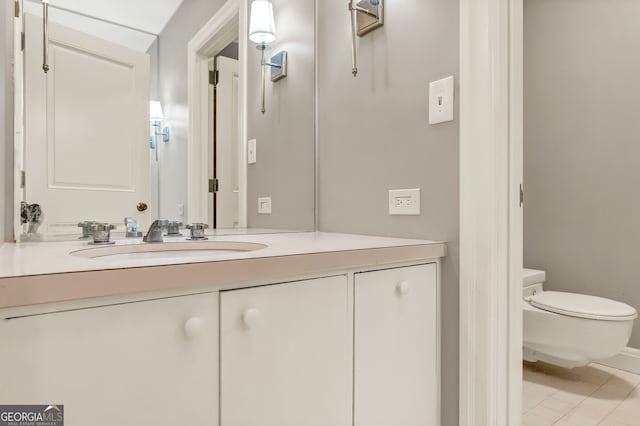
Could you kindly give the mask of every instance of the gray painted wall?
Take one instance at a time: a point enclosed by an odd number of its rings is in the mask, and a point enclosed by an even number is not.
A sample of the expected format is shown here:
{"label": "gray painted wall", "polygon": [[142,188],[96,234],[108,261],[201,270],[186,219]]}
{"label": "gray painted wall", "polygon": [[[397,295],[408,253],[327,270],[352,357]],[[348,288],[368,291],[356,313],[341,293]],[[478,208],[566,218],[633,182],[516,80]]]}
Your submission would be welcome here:
{"label": "gray painted wall", "polygon": [[[315,185],[314,128],[315,117],[314,78],[314,0],[299,0],[295,1],[273,0],[279,41],[273,44],[272,53],[284,48],[289,51],[289,77],[275,84],[267,83],[267,112],[263,117],[258,110],[260,90],[260,55],[251,46],[248,62],[248,139],[256,138],[258,142],[258,163],[248,166],[248,227],[299,229],[313,230],[314,226]],[[171,141],[167,144],[160,144],[159,177],[159,217],[176,218],[178,204],[184,204],[186,217],[187,182],[186,177],[187,155],[186,144],[188,128],[187,76],[187,61],[186,48],[190,39],[215,13],[224,2],[193,0],[182,4],[160,35],[158,42],[158,89],[167,124],[171,127]],[[257,215],[257,200],[258,196],[271,196],[273,201],[273,215]]]}
{"label": "gray painted wall", "polygon": [[[260,94],[260,55],[251,41],[248,54],[248,113],[248,139],[257,139],[257,163],[247,166],[247,217],[249,227],[311,230],[315,228],[315,36],[315,13],[314,0],[272,0],[276,25],[277,39],[267,53],[267,57],[281,50],[288,50],[288,77],[276,82],[269,81],[270,70],[267,68],[266,114],[260,112],[261,99]],[[272,215],[258,214],[258,197],[272,197]]]}
{"label": "gray painted wall", "polygon": [[177,203],[185,206],[184,219],[187,215],[187,146],[188,124],[187,65],[187,44],[195,34],[218,10],[224,4],[224,0],[185,0],[158,37],[158,85],[159,95],[165,118],[163,124],[171,127],[171,142],[159,144],[159,217],[170,219],[177,219]]}
{"label": "gray painted wall", "polygon": [[[358,40],[360,73],[355,79],[351,74],[349,14],[344,0],[321,0],[319,6],[319,227],[325,231],[448,240],[449,254],[443,264],[442,287],[442,391],[443,425],[458,425],[458,402],[459,186],[459,128],[457,118],[454,122],[428,126],[428,83],[450,75],[459,76],[459,2],[447,0],[406,0],[400,5],[393,1],[386,6],[385,26]],[[388,216],[388,189],[422,188],[422,216]]]}
{"label": "gray painted wall", "polygon": [[3,25],[0,34],[0,163],[3,167],[0,171],[0,199],[4,200],[0,208],[0,244],[4,241],[13,241],[13,128],[13,81],[11,77],[12,73],[13,39],[13,21],[12,17],[13,7],[13,2],[3,2],[0,6],[0,21]]}
{"label": "gray painted wall", "polygon": [[[524,216],[524,258],[526,267],[547,270],[547,288],[595,295],[623,301],[640,310],[640,278],[638,272],[640,261],[640,200],[637,195],[640,178],[640,80],[637,75],[640,68],[640,2],[626,0],[525,0],[525,102],[524,173],[526,193]],[[640,322],[636,321],[630,346],[640,348]]]}

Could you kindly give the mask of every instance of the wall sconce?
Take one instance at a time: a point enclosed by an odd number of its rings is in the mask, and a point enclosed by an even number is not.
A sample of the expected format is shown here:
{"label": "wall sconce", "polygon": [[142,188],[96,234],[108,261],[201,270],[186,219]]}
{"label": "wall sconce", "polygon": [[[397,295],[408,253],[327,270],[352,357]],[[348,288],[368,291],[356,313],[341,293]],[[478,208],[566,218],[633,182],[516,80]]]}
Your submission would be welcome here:
{"label": "wall sconce", "polygon": [[42,68],[45,74],[49,71],[48,56],[48,45],[49,41],[48,32],[48,14],[49,0],[42,0],[43,12],[43,64]]}
{"label": "wall sconce", "polygon": [[249,28],[249,39],[253,42],[258,44],[257,49],[261,51],[261,97],[262,101],[261,106],[261,113],[265,114],[265,70],[266,66],[271,67],[271,81],[275,82],[287,76],[287,51],[281,51],[272,56],[269,61],[265,61],[265,51],[271,47],[267,44],[273,42],[276,38],[275,26],[272,3],[268,0],[254,0],[251,5],[250,21]]}
{"label": "wall sconce", "polygon": [[[352,73],[355,78],[358,72],[357,61],[356,35],[361,37],[384,24],[384,0],[348,0],[348,8],[350,13],[352,36]],[[356,2],[354,6],[354,1]]]}
{"label": "wall sconce", "polygon": [[170,141],[170,132],[169,127],[165,127],[160,131],[161,123],[164,119],[163,113],[161,105],[159,101],[150,101],[150,120],[151,124],[154,128],[153,133],[150,138],[150,148],[155,150],[156,161],[158,161],[157,137],[162,135],[162,141],[166,143]]}

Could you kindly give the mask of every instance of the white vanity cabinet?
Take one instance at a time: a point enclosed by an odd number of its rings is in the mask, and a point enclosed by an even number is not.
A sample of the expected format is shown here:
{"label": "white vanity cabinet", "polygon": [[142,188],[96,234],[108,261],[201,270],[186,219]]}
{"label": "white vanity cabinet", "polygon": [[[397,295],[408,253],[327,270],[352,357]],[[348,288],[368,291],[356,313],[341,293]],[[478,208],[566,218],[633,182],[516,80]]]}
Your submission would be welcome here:
{"label": "white vanity cabinet", "polygon": [[347,426],[352,424],[352,394],[351,311],[347,275],[338,276],[223,292],[220,297],[221,397],[221,426]]}
{"label": "white vanity cabinet", "polygon": [[152,293],[115,298],[91,299],[0,311],[0,404],[64,404],[66,426],[138,426],[142,425],[249,426],[436,426],[439,421],[438,262],[417,265],[409,263],[344,270],[314,275],[302,275],[300,281],[263,281],[250,283],[251,287],[238,288],[243,284],[206,288],[201,294],[161,293],[164,298]]}
{"label": "white vanity cabinet", "polygon": [[354,426],[430,426],[439,424],[439,409],[438,320],[437,267],[435,263],[360,273],[355,274],[354,285]]}
{"label": "white vanity cabinet", "polygon": [[203,294],[39,314],[0,321],[0,404],[64,404],[66,426],[215,425],[218,417],[218,293]]}

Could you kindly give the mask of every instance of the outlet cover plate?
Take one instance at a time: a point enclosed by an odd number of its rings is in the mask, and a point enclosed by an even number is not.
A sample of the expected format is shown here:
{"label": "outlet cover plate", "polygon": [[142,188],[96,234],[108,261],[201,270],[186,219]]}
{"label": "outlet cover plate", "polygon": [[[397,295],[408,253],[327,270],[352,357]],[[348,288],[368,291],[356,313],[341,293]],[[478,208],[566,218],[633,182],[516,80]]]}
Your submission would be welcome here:
{"label": "outlet cover plate", "polygon": [[389,215],[421,215],[421,209],[420,188],[415,189],[411,189],[389,190]]}
{"label": "outlet cover plate", "polygon": [[271,197],[261,197],[259,198],[258,199],[258,213],[261,214],[272,214],[272,201]]}

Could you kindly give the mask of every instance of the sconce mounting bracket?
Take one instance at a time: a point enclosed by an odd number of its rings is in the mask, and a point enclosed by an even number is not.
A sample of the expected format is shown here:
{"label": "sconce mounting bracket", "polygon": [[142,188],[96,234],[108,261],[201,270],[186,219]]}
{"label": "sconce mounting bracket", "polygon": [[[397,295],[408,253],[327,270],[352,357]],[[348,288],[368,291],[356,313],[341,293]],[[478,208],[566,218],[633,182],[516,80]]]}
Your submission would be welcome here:
{"label": "sconce mounting bracket", "polygon": [[384,0],[351,0],[357,2],[353,7],[356,12],[356,17],[357,35],[362,36],[380,27],[384,24]]}
{"label": "sconce mounting bracket", "polygon": [[287,51],[280,51],[270,58],[269,63],[271,66],[271,81],[274,82],[279,80],[287,76]]}

